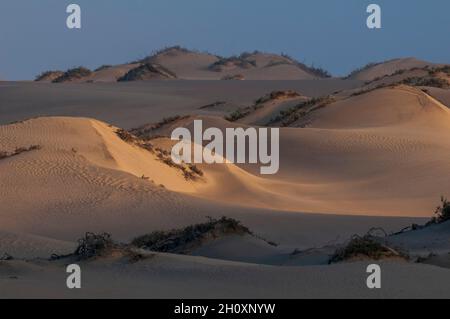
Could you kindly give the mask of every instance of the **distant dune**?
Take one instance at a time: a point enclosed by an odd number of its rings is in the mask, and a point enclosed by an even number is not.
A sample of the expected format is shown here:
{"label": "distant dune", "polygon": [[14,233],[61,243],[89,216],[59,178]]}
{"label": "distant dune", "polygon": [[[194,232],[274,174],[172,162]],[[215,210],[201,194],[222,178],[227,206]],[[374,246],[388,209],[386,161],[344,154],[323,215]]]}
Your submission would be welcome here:
{"label": "distant dune", "polygon": [[221,57],[207,53],[193,51],[176,46],[161,50],[150,56],[132,63],[114,66],[103,66],[89,74],[85,74],[78,78],[69,77],[58,79],[61,75],[54,72],[48,71],[37,77],[36,81],[77,82],[113,82],[119,80],[125,81],[171,79],[200,80],[242,79],[249,80],[291,80],[314,79],[329,77],[328,73],[321,69],[307,66],[288,56],[258,52],[246,53],[231,57]]}
{"label": "distant dune", "polygon": [[399,71],[404,70],[409,70],[415,68],[423,68],[426,66],[433,66],[437,64],[419,60],[414,58],[400,58],[378,63],[371,63],[366,66],[352,72],[347,78],[351,79],[367,81],[372,81],[375,79],[380,78],[384,76],[391,75]]}

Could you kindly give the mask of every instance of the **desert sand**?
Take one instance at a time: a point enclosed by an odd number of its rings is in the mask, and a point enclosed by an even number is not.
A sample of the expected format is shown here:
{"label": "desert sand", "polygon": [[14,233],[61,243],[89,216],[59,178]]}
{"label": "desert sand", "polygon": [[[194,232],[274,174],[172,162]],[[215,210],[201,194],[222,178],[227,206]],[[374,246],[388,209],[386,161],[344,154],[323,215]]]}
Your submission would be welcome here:
{"label": "desert sand", "polygon": [[[328,265],[329,257],[354,234],[364,234],[373,227],[382,227],[389,235],[413,224],[425,224],[432,216],[440,197],[450,189],[450,143],[447,137],[450,131],[450,114],[447,90],[396,85],[367,89],[364,81],[331,79],[292,81],[194,81],[204,75],[201,68],[216,61],[217,57],[206,54],[168,51],[153,58],[152,63],[160,63],[191,81],[152,81],[135,83],[32,83],[4,82],[0,84],[0,188],[0,259],[4,252],[14,258],[0,261],[0,298],[24,297],[91,298],[97,297],[180,298],[269,298],[354,297],[359,298],[448,297],[450,285],[448,222],[386,237],[386,243],[409,253],[410,260],[382,260],[383,289],[373,291],[366,288],[366,265],[374,262],[367,259]],[[191,128],[194,120],[201,119],[205,127],[237,127],[264,126],[282,112],[315,97],[330,96],[329,102],[280,128],[280,171],[274,176],[260,176],[256,165],[230,164],[198,165],[203,176],[187,180],[182,171],[163,162],[156,152],[146,150],[118,136],[120,129],[149,127],[167,117],[182,116],[145,133],[153,147],[168,150],[173,143],[168,137],[175,126]],[[230,235],[208,240],[185,255],[141,250],[139,260],[132,260],[121,250],[80,262],[83,272],[83,289],[76,291],[65,289],[67,259],[50,260],[50,255],[70,255],[77,246],[77,240],[87,232],[109,232],[117,242],[128,243],[137,236],[204,222],[207,216],[236,218],[252,231],[253,235]],[[266,101],[248,115],[233,123],[224,118],[237,109],[254,106],[256,100],[275,90],[294,90],[299,96]],[[406,60],[384,70],[374,70],[357,78],[364,80],[393,72],[398,68],[422,66],[420,62]],[[108,81],[124,71],[113,67],[93,81]],[[274,56],[259,55],[256,64],[266,65]],[[257,68],[247,70],[246,78],[259,77]],[[237,66],[226,64],[229,72]],[[275,67],[286,67],[284,63],[275,63]],[[131,131],[139,136],[139,129]]]}

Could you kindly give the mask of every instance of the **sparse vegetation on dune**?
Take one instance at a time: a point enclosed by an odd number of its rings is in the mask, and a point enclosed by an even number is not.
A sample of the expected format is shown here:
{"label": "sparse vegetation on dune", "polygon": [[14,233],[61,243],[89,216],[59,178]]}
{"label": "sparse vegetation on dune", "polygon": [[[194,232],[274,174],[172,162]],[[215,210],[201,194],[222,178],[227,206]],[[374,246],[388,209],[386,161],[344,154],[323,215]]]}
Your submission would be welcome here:
{"label": "sparse vegetation on dune", "polygon": [[143,254],[135,247],[131,245],[115,242],[110,234],[106,233],[97,234],[91,232],[87,232],[84,237],[78,240],[78,246],[72,254],[62,255],[53,254],[49,259],[52,260],[69,259],[77,261],[86,261],[93,260],[104,257],[109,257],[113,255],[127,257],[129,263],[134,263],[152,256],[148,254]]}
{"label": "sparse vegetation on dune", "polygon": [[270,93],[260,98],[255,101],[255,104],[259,104],[267,102],[273,100],[281,100],[293,98],[301,97],[302,95],[292,90],[280,90],[276,91],[273,91]]}
{"label": "sparse vegetation on dune", "polygon": [[92,73],[92,71],[84,67],[81,67],[81,66],[76,68],[70,69],[65,72],[61,76],[57,78],[52,81],[54,83],[59,83],[66,82],[90,76]]}
{"label": "sparse vegetation on dune", "polygon": [[372,235],[372,230],[363,236],[355,235],[351,237],[350,241],[343,247],[336,250],[329,260],[329,264],[360,259],[367,259],[378,260],[390,258],[400,258],[406,260],[409,258],[407,254],[390,247],[383,242],[382,238]]}
{"label": "sparse vegetation on dune", "polygon": [[120,246],[111,239],[111,235],[107,233],[97,234],[87,232],[84,237],[78,240],[78,246],[75,251],[74,254],[75,257],[80,260],[84,260],[89,259],[95,257],[100,257],[106,255],[111,252],[114,248],[118,248]]}
{"label": "sparse vegetation on dune", "polygon": [[[153,51],[150,55],[139,61],[137,62],[146,63],[151,63],[155,60],[154,59],[162,55],[176,56],[177,54],[182,53],[188,54],[189,53],[202,53],[199,51],[195,50],[191,50],[179,45],[174,45],[176,46],[168,46],[158,50]],[[208,55],[210,53],[204,52]]]}
{"label": "sparse vegetation on dune", "polygon": [[38,75],[35,79],[36,82],[43,81],[50,81],[50,82],[62,76],[65,73],[62,71],[56,70],[52,70],[50,71],[46,71]]}
{"label": "sparse vegetation on dune", "polygon": [[[351,73],[344,77],[344,79],[349,79],[357,75],[362,72],[379,65],[391,62],[398,60],[399,59],[391,59],[389,60],[382,61],[380,62],[371,62],[362,67],[356,69],[351,72]],[[400,70],[398,71],[397,71],[390,75],[396,74],[394,73],[398,72],[403,72],[407,70]]]}
{"label": "sparse vegetation on dune", "polygon": [[253,106],[245,107],[240,108],[234,111],[225,117],[225,119],[231,122],[234,122],[247,116],[253,112],[261,108],[265,103],[276,100],[282,100],[296,98],[302,95],[292,90],[288,90],[282,91],[278,91],[274,91],[256,100]]}
{"label": "sparse vegetation on dune", "polygon": [[131,81],[146,80],[150,80],[155,78],[172,79],[176,79],[177,75],[171,71],[164,67],[160,65],[151,63],[148,63],[137,66],[139,67],[134,68],[129,71],[124,75],[117,80],[119,82]]}
{"label": "sparse vegetation on dune", "polygon": [[247,107],[245,108],[240,108],[232,112],[224,117],[227,121],[234,122],[245,117],[251,113],[252,107]]}
{"label": "sparse vegetation on dune", "polygon": [[433,76],[438,74],[440,73],[444,73],[448,75],[450,75],[450,65],[444,65],[446,66],[431,68],[429,71],[429,75]]}
{"label": "sparse vegetation on dune", "polygon": [[[320,67],[315,67],[314,65],[308,66],[305,64],[300,62],[294,58],[286,54],[282,53],[281,56],[287,59],[293,64],[297,66],[297,67],[310,74],[316,76],[320,78],[330,78],[331,74],[327,71]],[[273,67],[273,62],[272,65]]]}
{"label": "sparse vegetation on dune", "polygon": [[367,87],[355,92],[350,95],[350,97],[354,97],[362,95],[380,89],[390,87],[392,88],[400,84],[380,84],[374,87]]}
{"label": "sparse vegetation on dune", "polygon": [[5,253],[4,254],[0,256],[0,261],[9,261],[14,260],[13,256],[9,255],[11,254]]}
{"label": "sparse vegetation on dune", "polygon": [[314,111],[334,102],[336,102],[334,98],[330,96],[325,97],[313,98],[304,102],[302,102],[286,110],[280,111],[279,115],[269,121],[266,125],[272,125],[278,122],[282,127],[286,127],[290,125]]}
{"label": "sparse vegetation on dune", "polygon": [[441,196],[440,205],[436,207],[434,214],[435,214],[425,225],[413,224],[397,232],[392,234],[393,235],[398,235],[407,232],[420,230],[433,225],[436,225],[444,223],[450,221],[450,202],[443,196]]}
{"label": "sparse vegetation on dune", "polygon": [[28,147],[20,147],[16,148],[13,152],[0,151],[0,160],[3,159],[11,157],[16,156],[22,153],[32,151],[41,149],[41,146],[39,145],[32,145]]}
{"label": "sparse vegetation on dune", "polygon": [[[127,143],[134,145],[143,149],[155,155],[158,160],[170,167],[180,170],[184,178],[188,181],[195,181],[204,175],[200,168],[193,164],[178,164],[173,161],[170,153],[160,148],[154,147],[147,139],[143,139],[136,136],[128,131],[121,129],[117,129],[116,132],[117,136]],[[166,121],[170,121],[170,119],[166,119]]]}
{"label": "sparse vegetation on dune", "polygon": [[[176,115],[168,117],[162,119],[161,121],[156,123],[146,124],[137,128],[130,129],[130,133],[143,139],[148,139],[149,135],[150,134],[154,131],[174,122],[180,120],[185,119],[189,117],[189,115],[179,116],[181,115]],[[208,105],[202,108],[206,108],[210,106],[215,106],[216,104],[214,105]],[[221,102],[217,102],[215,103],[219,103]]]}
{"label": "sparse vegetation on dune", "polygon": [[403,80],[402,83],[405,84],[413,86],[425,86],[441,88],[447,88],[450,86],[448,81],[447,80],[435,77],[410,77]]}
{"label": "sparse vegetation on dune", "polygon": [[[254,58],[257,54],[265,54],[259,51],[252,52],[245,52],[239,55],[235,55],[230,57],[222,57],[217,61],[209,66],[209,70],[217,72],[221,72],[227,68],[234,67],[245,69],[249,69],[253,68],[258,67],[255,59]],[[313,66],[308,66],[285,54],[281,54],[280,60],[272,60],[263,67],[266,68],[274,67],[280,65],[292,65],[297,67],[309,74],[321,78],[328,78],[332,76],[325,70],[321,68],[317,68]]]}
{"label": "sparse vegetation on dune", "polygon": [[[382,83],[378,86],[387,85],[397,85],[404,84],[412,86],[427,86],[441,88],[446,88],[450,87],[450,83],[444,77],[450,75],[450,66],[448,65],[443,66],[439,67],[432,67],[427,65],[423,67],[415,67],[408,69],[400,69],[390,74],[383,75],[370,80],[365,82],[366,85],[368,85],[385,80],[388,80],[394,77],[402,75],[407,76],[401,79],[385,84]],[[355,74],[382,63],[374,63],[353,72]],[[411,73],[415,71],[422,71],[423,75],[417,75],[417,73]],[[408,76],[408,72],[411,76]],[[348,78],[352,76],[348,76]],[[444,78],[440,77],[443,76]]]}
{"label": "sparse vegetation on dune", "polygon": [[183,254],[188,253],[190,249],[200,246],[204,241],[211,240],[227,235],[237,234],[240,235],[253,235],[247,227],[243,226],[240,222],[231,218],[223,217],[220,219],[210,219],[208,222],[189,226],[185,228],[168,231],[157,231],[146,235],[140,236],[134,239],[131,244],[139,248],[160,252],[179,253]]}
{"label": "sparse vegetation on dune", "polygon": [[430,222],[432,224],[438,224],[446,222],[450,220],[450,202],[443,196],[441,196],[441,201],[440,205],[436,208],[435,213],[435,215]]}
{"label": "sparse vegetation on dune", "polygon": [[204,175],[200,168],[199,168],[194,164],[178,164],[173,161],[170,152],[167,151],[160,148],[155,149],[157,157],[160,161],[169,166],[177,169],[181,171],[185,179],[194,181],[203,176]]}
{"label": "sparse vegetation on dune", "polygon": [[250,59],[250,56],[256,53],[249,53],[245,52],[238,56],[224,57],[220,58],[220,59],[209,66],[208,69],[212,71],[219,72],[223,71],[225,68],[230,67],[236,67],[244,69],[248,69],[256,67],[256,61]]}
{"label": "sparse vegetation on dune", "polygon": [[[165,231],[157,231],[134,238],[131,242],[125,243],[114,241],[110,233],[99,233],[87,232],[83,237],[78,240],[78,244],[73,253],[66,255],[61,255],[53,254],[49,259],[56,260],[68,258],[78,261],[85,261],[103,257],[108,257],[113,254],[121,255],[129,257],[131,262],[135,262],[150,256],[142,250],[158,252],[181,254],[188,254],[194,249],[210,241],[230,235],[250,235],[265,241],[265,240],[253,234],[249,229],[233,218],[223,217],[216,219],[208,217],[207,222],[190,225],[182,228]],[[10,255],[4,254],[4,258],[0,257],[0,261],[3,260],[13,260]],[[276,246],[276,244],[271,242],[266,241],[268,245]]]}

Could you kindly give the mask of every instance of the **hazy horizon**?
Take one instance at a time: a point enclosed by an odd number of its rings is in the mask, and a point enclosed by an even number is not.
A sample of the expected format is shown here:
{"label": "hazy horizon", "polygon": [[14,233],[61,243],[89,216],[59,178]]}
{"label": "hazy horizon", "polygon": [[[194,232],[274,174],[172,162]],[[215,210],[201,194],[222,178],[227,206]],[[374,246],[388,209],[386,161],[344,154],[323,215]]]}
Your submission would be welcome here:
{"label": "hazy horizon", "polygon": [[[0,79],[15,80],[29,80],[45,70],[64,69],[82,65],[93,69],[104,64],[119,64],[142,58],[161,48],[174,45],[225,56],[256,50],[274,53],[285,53],[306,64],[324,68],[336,76],[342,76],[368,63],[401,57],[414,57],[432,62],[449,63],[450,42],[444,40],[450,32],[447,15],[450,4],[444,0],[436,0],[433,5],[419,1],[368,1],[350,0],[344,5],[324,0],[314,1],[261,1],[256,4],[239,2],[235,0],[212,3],[206,0],[201,0],[191,3],[176,0],[170,1],[154,0],[150,1],[134,0],[129,1],[83,0],[64,1],[46,0],[35,2],[20,0],[11,1],[5,0],[0,5],[0,40],[3,48],[0,52]],[[78,3],[82,9],[82,30],[68,30],[65,25],[66,18],[65,7],[71,3]],[[369,30],[365,24],[367,14],[365,9],[369,3],[376,3],[382,6],[382,30]]]}

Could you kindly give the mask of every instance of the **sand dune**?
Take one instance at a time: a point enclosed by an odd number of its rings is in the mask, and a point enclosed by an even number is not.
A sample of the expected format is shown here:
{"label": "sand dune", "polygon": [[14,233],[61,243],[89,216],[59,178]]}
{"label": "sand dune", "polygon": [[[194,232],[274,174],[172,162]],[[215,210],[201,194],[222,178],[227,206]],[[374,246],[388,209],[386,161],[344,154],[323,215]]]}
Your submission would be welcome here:
{"label": "sand dune", "polygon": [[123,76],[132,69],[140,65],[137,63],[129,63],[131,64],[126,64],[113,66],[109,66],[101,69],[97,71],[94,71],[92,75],[85,79],[86,81],[97,82],[114,82]]}
{"label": "sand dune", "polygon": [[[157,155],[117,136],[118,127],[92,118],[78,117],[43,117],[0,126],[0,151],[17,155],[0,158],[0,255],[8,253],[17,259],[0,262],[1,299],[14,296],[31,297],[260,297],[417,297],[442,296],[449,271],[448,223],[389,237],[389,242],[410,252],[411,256],[426,258],[425,264],[391,261],[380,261],[388,279],[382,291],[370,291],[365,286],[365,261],[326,266],[330,254],[353,234],[363,234],[373,226],[383,227],[388,232],[397,231],[413,223],[422,224],[432,215],[439,198],[450,186],[450,143],[447,137],[450,130],[450,111],[445,104],[447,91],[438,89],[422,90],[403,85],[371,90],[354,95],[344,92],[332,102],[280,130],[280,171],[274,176],[259,176],[259,165],[198,165],[204,176],[195,180],[187,180],[179,169],[161,162]],[[270,101],[236,123],[229,122],[223,117],[238,106],[249,106],[257,97],[271,91],[264,86],[252,86],[250,81],[221,110],[204,110],[199,107],[221,99],[214,92],[224,87],[201,83],[174,98],[170,92],[181,90],[176,85],[124,86],[124,96],[144,96],[150,90],[158,100],[132,100],[161,104],[147,113],[130,109],[130,120],[119,119],[131,125],[160,121],[162,115],[155,110],[184,115],[150,130],[151,124],[143,127],[153,146],[169,150],[174,142],[167,138],[175,127],[191,128],[195,119],[202,119],[204,127],[229,128],[263,124],[282,110],[304,101],[306,97]],[[112,233],[115,239],[124,242],[156,230],[167,230],[205,221],[206,216],[237,218],[256,235],[228,236],[209,241],[190,252],[191,257],[145,251],[141,260],[131,262],[127,256],[116,254],[82,262],[86,285],[81,293],[64,289],[64,260],[38,260],[54,254],[67,254],[73,251],[76,240],[87,231]],[[76,110],[76,116],[83,112],[105,118],[111,104],[102,110],[94,107],[102,96],[117,97],[111,93],[118,86],[69,84],[50,90],[46,84],[21,85],[7,83],[1,90],[21,94],[23,88],[41,96],[45,92],[64,92],[58,101],[66,101],[68,93],[74,100],[82,91],[90,96],[89,110]],[[1,106],[11,101],[13,109],[23,104],[19,98],[1,95]],[[332,85],[323,89],[311,89],[329,94],[335,89]],[[26,108],[8,118],[31,114]],[[308,91],[307,84],[301,84],[298,92]],[[201,90],[207,90],[211,96],[202,95]],[[57,113],[68,112],[62,108]]]}
{"label": "sand dune", "polygon": [[65,261],[57,263],[46,262],[34,263],[19,261],[0,262],[0,283],[2,287],[2,298],[22,297],[35,298],[206,298],[282,298],[445,298],[450,293],[448,284],[449,270],[427,265],[387,262],[379,262],[388,280],[383,280],[383,289],[370,290],[365,286],[367,262],[361,262],[328,266],[288,267],[279,267],[255,265],[197,257],[160,254],[150,254],[138,262],[130,263],[121,255],[82,263],[84,288],[77,290],[68,290],[64,285]]}
{"label": "sand dune", "polygon": [[[186,181],[181,172],[160,162],[155,155],[123,141],[115,133],[116,129],[96,120],[64,118],[40,118],[24,122],[0,127],[0,145],[2,150],[8,151],[31,145],[40,145],[40,149],[0,160],[2,211],[2,229],[11,232],[27,233],[62,240],[72,240],[89,230],[110,231],[120,239],[145,233],[153,229],[172,227],[199,220],[209,215],[230,215],[247,221],[249,215],[257,218],[262,214],[267,218],[274,213],[266,208],[283,209],[299,212],[304,211],[336,212],[345,211],[349,205],[337,207],[335,196],[326,202],[328,188],[340,184],[332,183],[328,186],[315,185],[311,182],[297,184],[289,180],[269,180],[254,175],[234,165],[223,165],[203,166],[204,178],[198,181]],[[360,202],[355,202],[352,212],[378,211],[377,207],[362,207]],[[265,234],[259,226],[255,226],[255,220],[250,218],[249,226]],[[379,212],[385,215],[392,214],[390,210]],[[403,211],[394,210],[394,215],[401,215]],[[367,228],[368,224],[360,223],[362,229]],[[249,207],[236,209],[240,204]],[[427,215],[428,211],[420,211],[421,215]],[[299,220],[305,217],[300,213]]]}
{"label": "sand dune", "polygon": [[418,125],[425,126],[427,122],[434,126],[448,127],[448,110],[439,102],[417,89],[406,86],[397,86],[374,90],[360,95],[332,103],[321,109],[316,111],[309,120],[311,122],[309,126],[316,128],[339,129],[348,129],[413,125]]}
{"label": "sand dune", "polygon": [[[81,194],[72,193],[74,203],[78,200],[93,209],[110,197],[113,190],[134,191],[141,196],[146,192],[156,193],[183,194],[220,202],[233,202],[243,206],[282,210],[324,213],[363,214],[391,216],[430,216],[437,200],[449,183],[447,178],[450,168],[445,160],[450,154],[450,145],[444,137],[449,131],[449,112],[447,108],[421,91],[406,87],[375,91],[332,104],[320,110],[310,129],[281,129],[280,171],[276,176],[261,177],[255,172],[259,167],[247,165],[199,165],[205,174],[200,182],[186,181],[181,172],[162,163],[152,154],[124,142],[115,135],[115,128],[94,120],[61,118],[39,119],[2,127],[1,147],[6,150],[40,144],[43,149],[1,161],[5,200],[8,205],[14,205],[14,190],[21,186],[33,190],[33,178],[28,185],[22,185],[33,176],[47,179],[49,188],[38,191],[52,193],[54,199],[60,198],[64,189],[78,189],[87,179],[91,183],[81,187]],[[205,127],[212,126],[224,129],[231,123],[216,117],[187,117],[159,130],[157,135],[165,135],[178,126],[192,127],[192,121],[197,118],[203,119]],[[76,185],[58,187],[61,174],[69,174]],[[111,189],[99,197],[91,191],[99,186]],[[154,142],[156,146],[168,148],[171,144],[161,139]],[[22,179],[16,179],[17,169],[21,169]],[[135,178],[130,180],[123,178],[130,174]],[[70,212],[70,206],[60,208]],[[153,185],[141,176],[154,181]],[[46,198],[42,193],[36,198]],[[168,191],[160,188],[162,183]]]}
{"label": "sand dune", "polygon": [[[0,84],[0,125],[37,116],[69,116],[94,118],[127,129],[140,126],[146,123],[159,122],[164,118],[179,115],[195,114],[224,115],[239,107],[251,105],[258,98],[274,90],[294,90],[308,96],[317,96],[329,94],[337,90],[358,87],[361,82],[337,79],[326,79],[318,81],[187,81],[182,80],[160,81],[146,81],[111,83],[75,83],[55,85],[48,83],[22,82],[5,82]],[[199,109],[201,107],[219,101],[227,102],[223,107]]]}
{"label": "sand dune", "polygon": [[[450,185],[447,177],[450,167],[445,159],[450,155],[450,145],[445,138],[450,128],[449,110],[438,101],[418,89],[402,86],[381,89],[333,103],[314,112],[309,129],[286,128],[281,130],[280,151],[281,164],[279,173],[274,176],[261,177],[257,176],[258,167],[254,165],[200,165],[208,179],[207,183],[198,185],[197,196],[225,201],[242,202],[246,205],[294,211],[304,211],[325,213],[364,214],[402,216],[430,216],[439,197]],[[194,119],[202,119],[205,128],[212,127],[224,128],[242,125],[213,117],[187,117],[171,123],[157,130],[156,135],[169,135],[173,128],[181,126],[192,130]],[[154,143],[169,150],[171,143],[160,139]]]}
{"label": "sand dune", "polygon": [[349,77],[351,79],[356,79],[366,81],[372,81],[378,78],[385,76],[391,75],[399,71],[404,70],[409,70],[415,68],[422,68],[426,66],[434,66],[435,64],[428,62],[419,60],[415,58],[400,58],[378,63],[374,63],[353,72]]}
{"label": "sand dune", "polygon": [[[89,74],[84,75],[79,78],[65,80],[65,82],[114,82],[120,79],[128,81],[163,79],[206,80],[238,79],[249,80],[303,80],[324,78],[330,76],[325,71],[307,66],[289,57],[281,55],[260,52],[246,53],[230,57],[220,57],[209,53],[190,50],[176,46],[160,50],[148,57],[132,63],[112,66],[103,66]],[[147,76],[133,77],[124,75],[131,71],[142,73],[142,68],[147,68],[150,64],[168,71],[171,77],[157,76],[156,72],[152,72],[152,77],[147,71]],[[47,72],[38,77],[38,81],[51,82],[61,75],[61,72]]]}

